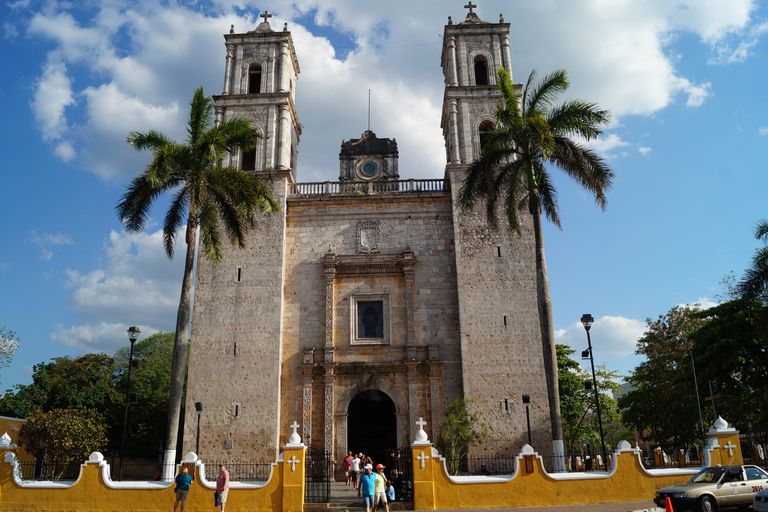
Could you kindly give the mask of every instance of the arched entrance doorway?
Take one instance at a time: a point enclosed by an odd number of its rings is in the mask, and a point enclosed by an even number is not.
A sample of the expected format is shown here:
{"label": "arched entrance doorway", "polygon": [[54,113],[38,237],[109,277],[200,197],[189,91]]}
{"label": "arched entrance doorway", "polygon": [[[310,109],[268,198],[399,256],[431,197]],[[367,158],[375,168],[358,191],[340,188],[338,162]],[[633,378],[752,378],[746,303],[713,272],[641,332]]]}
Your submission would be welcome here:
{"label": "arched entrance doorway", "polygon": [[396,410],[393,401],[383,392],[374,389],[364,391],[355,396],[350,403],[348,409],[348,430],[347,434],[348,444],[348,449],[357,453],[361,452],[373,459],[375,463],[385,463],[385,454],[387,449],[393,449],[397,448]]}

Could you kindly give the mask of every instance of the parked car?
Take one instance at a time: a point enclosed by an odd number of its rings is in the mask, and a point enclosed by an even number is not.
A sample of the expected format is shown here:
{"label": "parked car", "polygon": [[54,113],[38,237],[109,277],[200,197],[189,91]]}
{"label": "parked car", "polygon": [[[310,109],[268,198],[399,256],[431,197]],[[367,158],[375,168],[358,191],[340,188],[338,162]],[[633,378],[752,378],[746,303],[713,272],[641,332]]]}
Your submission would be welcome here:
{"label": "parked car", "polygon": [[661,489],[655,495],[654,501],[658,507],[665,507],[665,498],[669,496],[673,509],[677,512],[687,511],[716,512],[719,508],[734,507],[748,507],[753,504],[756,494],[764,490],[768,490],[768,473],[760,467],[749,465],[739,466],[719,466],[705,468],[694,476],[686,483]]}

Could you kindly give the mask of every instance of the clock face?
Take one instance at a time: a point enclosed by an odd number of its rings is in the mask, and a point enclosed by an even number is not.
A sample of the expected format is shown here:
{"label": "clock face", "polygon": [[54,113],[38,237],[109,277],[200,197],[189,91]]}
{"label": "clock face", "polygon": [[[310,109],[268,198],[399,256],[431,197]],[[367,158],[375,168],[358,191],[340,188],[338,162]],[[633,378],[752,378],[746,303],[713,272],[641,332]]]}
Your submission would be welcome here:
{"label": "clock face", "polygon": [[370,160],[363,163],[360,169],[361,174],[366,177],[372,177],[376,175],[378,171],[378,166],[376,162]]}

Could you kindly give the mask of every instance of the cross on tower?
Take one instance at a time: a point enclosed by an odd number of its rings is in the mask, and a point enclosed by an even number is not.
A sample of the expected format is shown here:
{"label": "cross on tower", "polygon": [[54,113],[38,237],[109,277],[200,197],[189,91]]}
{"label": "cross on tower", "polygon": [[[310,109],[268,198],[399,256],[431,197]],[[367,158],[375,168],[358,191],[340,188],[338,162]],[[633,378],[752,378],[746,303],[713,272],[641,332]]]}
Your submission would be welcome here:
{"label": "cross on tower", "polygon": [[273,16],[266,11],[265,9],[264,13],[260,14],[259,16],[263,18],[264,18],[264,22],[268,22],[268,18],[270,18]]}
{"label": "cross on tower", "polygon": [[471,1],[466,5],[463,7],[469,9],[469,14],[472,14],[473,12],[473,8],[475,8],[478,6],[473,4],[472,3]]}

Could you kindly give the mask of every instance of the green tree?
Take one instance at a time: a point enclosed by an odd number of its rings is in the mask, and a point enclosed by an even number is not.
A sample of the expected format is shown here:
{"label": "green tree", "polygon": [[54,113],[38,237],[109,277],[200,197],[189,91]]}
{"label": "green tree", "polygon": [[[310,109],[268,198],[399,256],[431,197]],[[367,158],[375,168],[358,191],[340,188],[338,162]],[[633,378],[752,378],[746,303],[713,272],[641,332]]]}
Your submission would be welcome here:
{"label": "green tree", "polygon": [[532,70],[522,94],[515,89],[506,70],[499,67],[498,81],[503,103],[497,107],[495,128],[485,139],[481,155],[469,168],[460,192],[459,203],[466,210],[473,210],[480,200],[485,200],[489,222],[494,225],[500,202],[511,230],[519,234],[521,223],[519,212],[524,207],[532,218],[535,238],[538,308],[550,407],[553,440],[556,447],[563,440],[557,377],[557,362],[550,292],[545,258],[541,219],[542,211],[556,226],[561,227],[555,189],[549,167],[558,167],[594,196],[597,203],[604,210],[608,204],[604,193],[611,187],[614,174],[600,155],[572,138],[591,140],[601,135],[601,127],[609,122],[610,114],[593,103],[574,99],[555,106],[556,99],[569,88],[566,71],[559,70],[545,76],[541,82],[534,84],[536,72]]}
{"label": "green tree", "polygon": [[70,463],[83,463],[90,453],[103,450],[107,446],[106,427],[103,417],[96,411],[89,409],[55,409],[47,412],[35,411],[19,429],[19,444],[38,459],[45,462],[44,479],[54,479],[60,477]]}
{"label": "green tree", "polygon": [[[564,440],[567,455],[580,454],[580,447],[588,442],[596,447],[600,446],[599,426],[595,406],[595,395],[593,389],[586,389],[585,382],[593,383],[591,374],[583,370],[580,364],[568,356],[576,352],[567,345],[557,344],[558,368],[558,380],[560,388],[560,398]],[[605,366],[599,366],[596,371],[597,386],[607,451],[619,441],[627,437],[627,430],[622,428],[620,415],[617,403],[612,394],[619,389],[618,380],[621,376],[616,372],[608,371]]]}
{"label": "green tree", "polygon": [[0,400],[0,415],[16,415],[20,411],[32,412],[40,410],[46,412],[59,408],[89,408],[103,411],[111,422],[116,407],[120,401],[119,395],[113,387],[114,359],[106,354],[86,354],[75,358],[67,356],[54,358],[49,362],[42,362],[33,366],[33,383],[28,385],[15,385],[13,390],[8,390]]}
{"label": "green tree", "polygon": [[[171,366],[175,333],[158,332],[136,342],[134,348],[133,358],[138,362],[138,367],[131,370],[131,392],[136,394],[136,404],[130,405],[125,453],[137,456],[148,457],[155,456],[162,443],[167,423],[171,376]],[[120,411],[125,408],[126,381],[129,356],[129,347],[122,347],[115,355],[115,386],[121,396]],[[122,418],[118,432],[122,432]],[[110,439],[119,439],[111,436]]]}
{"label": "green tree", "polygon": [[718,401],[718,413],[740,429],[763,428],[768,424],[768,411],[763,405],[765,396],[768,391],[768,311],[759,299],[735,299],[691,315],[702,323],[699,328],[690,335],[699,379],[702,384],[711,381],[715,392],[723,396]]}
{"label": "green tree", "polygon": [[752,261],[752,267],[747,269],[744,276],[738,285],[738,290],[744,299],[755,299],[759,298],[764,302],[768,302],[768,220],[760,220],[755,229],[755,238],[763,242],[767,245],[755,251]]}
{"label": "green tree", "polygon": [[[645,356],[646,360],[639,365],[627,380],[633,388],[618,400],[623,413],[623,422],[640,431],[649,431],[643,439],[655,442],[667,449],[701,444],[703,438],[698,409],[691,356],[692,349],[696,360],[701,358],[693,344],[692,335],[706,322],[693,314],[699,309],[681,306],[676,306],[656,321],[646,320],[647,330],[637,343],[636,354]],[[696,370],[700,373],[701,368],[697,365]]]}
{"label": "green tree", "polygon": [[126,142],[136,149],[152,151],[152,159],[143,173],[132,181],[116,208],[119,219],[124,222],[127,231],[135,232],[144,230],[152,203],[163,194],[173,192],[171,204],[166,214],[163,227],[164,248],[169,259],[173,256],[175,238],[186,222],[186,257],[178,311],[174,343],[164,467],[170,468],[175,460],[182,397],[186,373],[188,336],[191,302],[191,286],[198,227],[200,231],[202,255],[217,263],[222,260],[222,244],[221,225],[232,244],[244,249],[246,230],[257,211],[272,212],[279,208],[267,186],[256,175],[223,165],[226,156],[254,148],[259,135],[245,118],[234,117],[214,126],[213,119],[214,106],[212,99],[205,96],[202,87],[197,89],[191,102],[185,143],[180,144],[154,130],[146,133],[131,132]]}
{"label": "green tree", "polygon": [[14,354],[18,346],[19,342],[15,332],[11,331],[1,324],[0,325],[0,369],[8,367],[11,363]]}
{"label": "green tree", "polygon": [[448,462],[450,474],[457,474],[460,467],[461,460],[466,457],[471,446],[476,443],[482,443],[489,436],[489,427],[480,420],[482,413],[478,411],[470,412],[469,407],[474,404],[474,400],[456,399],[445,411],[446,419],[440,423],[437,442],[438,449]]}

